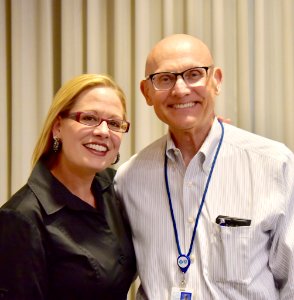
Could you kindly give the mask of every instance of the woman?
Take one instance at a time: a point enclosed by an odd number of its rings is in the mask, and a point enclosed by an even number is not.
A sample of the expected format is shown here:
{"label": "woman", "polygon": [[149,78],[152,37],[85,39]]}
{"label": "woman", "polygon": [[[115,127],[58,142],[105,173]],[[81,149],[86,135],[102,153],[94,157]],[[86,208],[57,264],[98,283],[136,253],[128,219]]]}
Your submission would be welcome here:
{"label": "woman", "polygon": [[115,197],[112,182],[114,171],[106,168],[116,161],[123,133],[128,132],[129,124],[126,120],[126,108],[124,92],[108,77],[103,75],[84,74],[69,81],[58,91],[50,108],[41,134],[33,154],[33,169],[26,185],[19,190],[0,210],[0,292],[4,299],[30,300],[47,299],[86,299],[126,299],[128,290],[136,272],[135,257],[129,228],[124,221],[120,206]]}

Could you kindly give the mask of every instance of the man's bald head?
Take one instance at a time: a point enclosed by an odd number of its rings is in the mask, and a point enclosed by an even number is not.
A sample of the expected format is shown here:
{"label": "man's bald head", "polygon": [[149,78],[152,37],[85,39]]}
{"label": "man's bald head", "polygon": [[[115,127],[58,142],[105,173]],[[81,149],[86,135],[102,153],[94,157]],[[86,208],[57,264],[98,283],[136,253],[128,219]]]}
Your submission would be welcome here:
{"label": "man's bald head", "polygon": [[[199,39],[190,35],[184,34],[175,34],[165,38],[161,40],[153,47],[148,56],[146,62],[145,74],[146,76],[157,71],[158,66],[162,66],[162,62],[166,60],[170,61],[174,59],[180,60],[181,59],[187,59],[190,57],[198,61],[199,66],[209,66],[213,65],[213,60],[210,51],[206,45]],[[170,62],[168,66],[171,66]],[[165,71],[164,69],[159,71]]]}

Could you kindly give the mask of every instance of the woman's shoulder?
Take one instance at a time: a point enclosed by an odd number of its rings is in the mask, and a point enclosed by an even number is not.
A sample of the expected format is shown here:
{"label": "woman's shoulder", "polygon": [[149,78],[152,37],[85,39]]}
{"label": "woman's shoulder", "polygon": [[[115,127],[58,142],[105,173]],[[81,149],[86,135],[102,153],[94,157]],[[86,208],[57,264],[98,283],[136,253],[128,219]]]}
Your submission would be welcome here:
{"label": "woman's shoulder", "polygon": [[26,184],[11,197],[0,209],[0,216],[7,215],[18,217],[23,217],[23,219],[31,220],[40,214],[40,206],[37,199],[32,191],[27,184]]}

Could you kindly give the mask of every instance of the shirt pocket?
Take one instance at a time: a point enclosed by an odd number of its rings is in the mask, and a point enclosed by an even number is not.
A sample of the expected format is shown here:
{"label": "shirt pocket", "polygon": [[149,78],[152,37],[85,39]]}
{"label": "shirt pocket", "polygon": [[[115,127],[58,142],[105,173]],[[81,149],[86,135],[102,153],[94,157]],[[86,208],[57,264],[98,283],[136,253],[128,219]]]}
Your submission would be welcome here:
{"label": "shirt pocket", "polygon": [[210,280],[217,282],[228,282],[246,284],[250,283],[249,272],[249,265],[251,252],[250,249],[250,242],[251,226],[229,227],[216,224],[211,222],[210,253],[208,263],[208,269]]}

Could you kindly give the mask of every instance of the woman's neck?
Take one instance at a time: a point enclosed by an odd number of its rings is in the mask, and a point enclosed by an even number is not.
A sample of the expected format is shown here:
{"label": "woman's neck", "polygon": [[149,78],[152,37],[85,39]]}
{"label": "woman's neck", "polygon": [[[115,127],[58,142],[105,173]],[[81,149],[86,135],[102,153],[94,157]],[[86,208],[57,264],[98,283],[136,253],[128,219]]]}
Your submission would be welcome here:
{"label": "woman's neck", "polygon": [[60,164],[55,164],[50,170],[53,175],[73,194],[93,207],[97,207],[96,206],[95,198],[91,190],[91,186],[95,175],[91,175],[83,176],[80,175],[81,173],[74,172]]}

